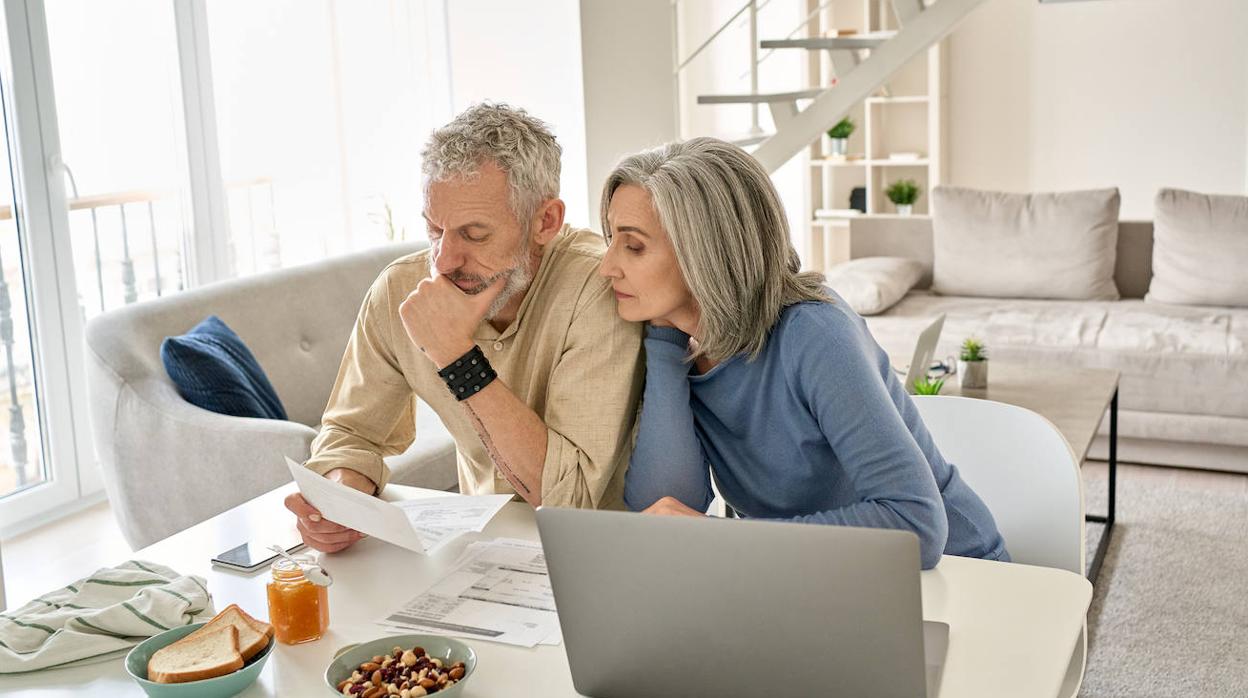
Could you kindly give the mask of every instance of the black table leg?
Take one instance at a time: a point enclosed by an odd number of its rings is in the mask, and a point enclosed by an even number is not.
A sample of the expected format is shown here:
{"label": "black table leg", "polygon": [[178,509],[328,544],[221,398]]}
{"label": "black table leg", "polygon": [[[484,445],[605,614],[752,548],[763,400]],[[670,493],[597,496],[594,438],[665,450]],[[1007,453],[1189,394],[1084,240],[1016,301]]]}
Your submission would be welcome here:
{"label": "black table leg", "polygon": [[1104,524],[1104,528],[1099,541],[1088,571],[1088,578],[1094,585],[1097,581],[1112,533],[1115,520],[1116,502],[1117,431],[1118,403],[1118,393],[1117,388],[1111,398],[1110,413],[1108,471],[1108,504],[1107,515],[1085,515],[1085,521]]}

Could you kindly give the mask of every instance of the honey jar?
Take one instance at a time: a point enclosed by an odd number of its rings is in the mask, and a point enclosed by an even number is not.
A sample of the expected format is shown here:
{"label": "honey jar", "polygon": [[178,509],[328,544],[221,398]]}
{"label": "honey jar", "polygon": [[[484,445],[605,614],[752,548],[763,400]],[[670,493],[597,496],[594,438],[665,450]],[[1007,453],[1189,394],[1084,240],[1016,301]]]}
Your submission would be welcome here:
{"label": "honey jar", "polygon": [[271,565],[271,580],[266,584],[269,610],[269,621],[273,626],[276,639],[285,644],[297,644],[316,640],[322,637],[329,625],[328,587],[315,585],[308,579],[301,567],[286,559],[279,559]]}

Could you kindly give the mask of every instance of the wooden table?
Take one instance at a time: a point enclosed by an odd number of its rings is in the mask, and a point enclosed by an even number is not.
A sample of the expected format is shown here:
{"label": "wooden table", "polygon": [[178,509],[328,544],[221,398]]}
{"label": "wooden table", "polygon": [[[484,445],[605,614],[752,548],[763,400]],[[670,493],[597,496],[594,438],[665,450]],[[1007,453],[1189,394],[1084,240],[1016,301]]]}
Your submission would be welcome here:
{"label": "wooden table", "polygon": [[1027,366],[1005,362],[990,361],[987,389],[962,390],[959,386],[957,394],[1021,406],[1044,416],[1058,428],[1070,445],[1080,463],[1084,461],[1107,410],[1109,414],[1109,444],[1107,513],[1103,515],[1086,515],[1086,521],[1105,525],[1089,567],[1088,577],[1095,585],[1112,533],[1115,519],[1116,491],[1118,392],[1120,374],[1116,370],[1061,367]]}
{"label": "wooden table", "polygon": [[[1093,589],[1087,579],[1063,570],[948,556],[933,570],[921,572],[923,618],[950,624],[949,647],[939,695],[961,698],[1008,696],[1019,698],[1055,696],[1082,628]],[[297,646],[278,645],[257,683],[241,696],[329,696],[322,683],[323,672],[337,648],[387,634],[373,624],[452,569],[459,554],[470,540],[498,537],[538,540],[533,510],[525,503],[510,503],[483,532],[453,541],[435,556],[427,557],[369,538],[346,551],[321,558],[336,580],[330,591],[331,626],[325,639]],[[293,520],[281,502],[294,485],[286,485],[135,553],[134,558],[162,563],[176,570],[205,577],[218,610],[233,602],[259,618],[268,618],[265,596],[266,573],[243,575],[211,567],[210,556],[262,532],[293,528]],[[465,698],[504,696],[511,698],[576,696],[563,646],[541,646],[531,649],[470,640],[479,657],[479,668],[465,688]],[[142,694],[125,673],[121,658],[110,661],[0,678],[0,693],[8,698],[50,698],[54,696],[129,696]],[[386,499],[443,496],[447,493],[391,485],[386,490]],[[73,580],[47,580],[51,586]]]}

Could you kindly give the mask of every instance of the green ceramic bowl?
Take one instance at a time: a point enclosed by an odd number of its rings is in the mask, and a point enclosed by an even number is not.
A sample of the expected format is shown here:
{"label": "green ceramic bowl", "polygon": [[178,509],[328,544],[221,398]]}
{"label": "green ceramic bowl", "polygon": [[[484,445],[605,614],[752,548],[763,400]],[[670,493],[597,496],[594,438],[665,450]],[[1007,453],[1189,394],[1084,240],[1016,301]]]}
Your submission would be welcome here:
{"label": "green ceramic bowl", "polygon": [[224,676],[190,682],[166,684],[149,681],[147,677],[147,667],[150,657],[157,651],[171,644],[201,627],[205,624],[199,623],[171,629],[145,640],[130,651],[125,662],[127,672],[151,698],[224,698],[235,695],[255,682],[272,652],[276,642],[271,638],[268,645],[240,669]]}
{"label": "green ceramic bowl", "polygon": [[473,675],[477,661],[475,653],[467,644],[455,639],[436,635],[416,634],[383,637],[360,644],[349,645],[339,650],[325,671],[325,679],[328,690],[334,695],[341,695],[335,687],[349,677],[360,665],[378,655],[388,655],[396,646],[408,649],[420,645],[429,656],[439,658],[447,665],[462,661],[465,665],[465,675],[460,681],[446,689],[437,692],[433,695],[445,698],[452,698],[461,695],[464,686]]}

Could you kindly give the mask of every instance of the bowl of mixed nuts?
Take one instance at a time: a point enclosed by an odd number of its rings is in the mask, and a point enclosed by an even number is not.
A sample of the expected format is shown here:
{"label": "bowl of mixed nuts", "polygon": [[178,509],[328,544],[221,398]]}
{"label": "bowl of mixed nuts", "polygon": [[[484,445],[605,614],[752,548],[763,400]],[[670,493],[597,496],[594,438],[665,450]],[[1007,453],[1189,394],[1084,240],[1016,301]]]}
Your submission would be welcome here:
{"label": "bowl of mixed nuts", "polygon": [[328,687],[337,695],[359,698],[417,698],[433,695],[449,698],[460,695],[464,682],[471,676],[476,665],[476,654],[471,648],[459,640],[435,635],[412,634],[386,637],[343,648],[326,669],[325,678]]}

